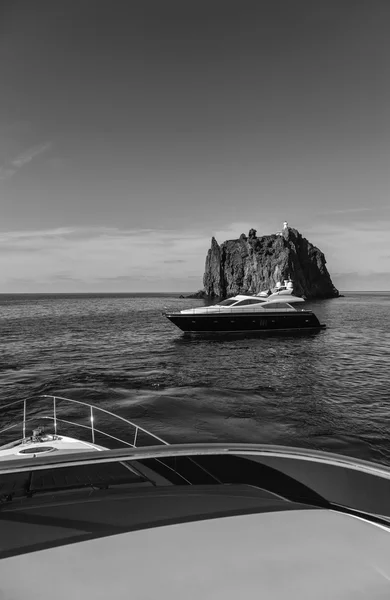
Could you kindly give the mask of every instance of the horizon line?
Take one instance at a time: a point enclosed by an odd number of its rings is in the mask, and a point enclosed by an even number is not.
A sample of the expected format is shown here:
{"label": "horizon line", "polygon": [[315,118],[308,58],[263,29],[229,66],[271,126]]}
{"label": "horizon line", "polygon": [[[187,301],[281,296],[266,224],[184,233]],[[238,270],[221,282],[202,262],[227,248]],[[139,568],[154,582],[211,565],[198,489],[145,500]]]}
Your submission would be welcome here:
{"label": "horizon line", "polygon": [[[13,296],[20,295],[90,295],[95,294],[116,295],[123,294],[121,295],[132,294],[142,295],[153,294],[157,295],[174,294],[194,294],[199,292],[201,290],[191,291],[184,291],[179,291],[88,291],[84,292],[78,291],[79,292],[71,291],[61,291],[55,292],[51,291],[43,292],[0,292],[0,296],[13,295]],[[346,290],[340,289],[339,293],[363,293],[367,294],[372,293],[390,293],[390,289],[382,290],[381,289],[375,290]]]}

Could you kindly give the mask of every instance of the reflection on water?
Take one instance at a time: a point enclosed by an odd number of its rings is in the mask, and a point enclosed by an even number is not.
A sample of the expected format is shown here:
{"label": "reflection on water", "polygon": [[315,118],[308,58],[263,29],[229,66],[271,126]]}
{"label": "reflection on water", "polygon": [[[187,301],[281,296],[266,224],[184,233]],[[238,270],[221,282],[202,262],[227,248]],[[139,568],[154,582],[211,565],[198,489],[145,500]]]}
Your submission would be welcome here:
{"label": "reflection on water", "polygon": [[344,298],[313,302],[310,306],[327,328],[323,331],[298,335],[242,335],[200,338],[186,337],[161,315],[165,305],[172,309],[201,305],[203,301],[164,297],[114,296],[0,297],[0,313],[2,336],[0,371],[2,403],[36,393],[55,393],[101,405],[136,421],[172,442],[199,441],[265,442],[327,449],[390,463],[389,403],[390,337],[387,327],[389,320],[390,294],[363,295],[351,293]]}

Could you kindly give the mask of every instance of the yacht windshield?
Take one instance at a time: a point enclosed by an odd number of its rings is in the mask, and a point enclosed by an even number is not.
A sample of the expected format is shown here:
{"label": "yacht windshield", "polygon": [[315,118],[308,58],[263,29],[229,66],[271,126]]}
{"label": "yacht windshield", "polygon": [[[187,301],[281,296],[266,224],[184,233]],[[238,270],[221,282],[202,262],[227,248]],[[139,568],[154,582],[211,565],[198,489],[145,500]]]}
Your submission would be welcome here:
{"label": "yacht windshield", "polygon": [[215,306],[231,306],[231,305],[236,303],[237,301],[237,299],[233,299],[228,299],[220,302]]}

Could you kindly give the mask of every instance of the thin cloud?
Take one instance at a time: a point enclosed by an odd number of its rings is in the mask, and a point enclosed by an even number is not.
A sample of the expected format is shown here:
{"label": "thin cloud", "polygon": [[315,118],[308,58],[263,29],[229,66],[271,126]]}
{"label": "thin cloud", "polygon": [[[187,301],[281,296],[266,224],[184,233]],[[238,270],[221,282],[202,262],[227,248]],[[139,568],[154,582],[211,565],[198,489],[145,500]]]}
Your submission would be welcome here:
{"label": "thin cloud", "polygon": [[256,230],[259,237],[263,235],[269,235],[277,232],[282,226],[282,222],[277,224],[274,222],[268,222],[262,221],[259,223],[253,222],[237,222],[233,223],[228,226],[218,230],[214,230],[212,234],[220,244],[225,241],[239,238],[242,233],[248,235],[250,229],[254,228]]}
{"label": "thin cloud", "polygon": [[0,180],[4,180],[9,178],[13,176],[17,171],[37,157],[50,149],[52,145],[50,141],[30,148],[26,151],[22,153],[8,163],[0,167]]}
{"label": "thin cloud", "polygon": [[31,148],[25,152],[20,155],[11,162],[10,164],[16,168],[20,168],[31,161],[35,157],[45,152],[51,147],[51,143],[47,141],[47,143],[35,146]]}
{"label": "thin cloud", "polygon": [[372,272],[372,273],[353,271],[355,272],[341,273],[334,274],[332,278],[333,282],[338,289],[348,291],[388,291],[390,288],[390,274],[388,271],[382,272]]}
{"label": "thin cloud", "polygon": [[[371,207],[360,207],[358,208],[340,209],[330,210],[325,212],[320,214],[328,215],[337,214],[341,214],[358,213],[371,211],[374,209]],[[380,207],[381,209],[386,207]]]}
{"label": "thin cloud", "polygon": [[16,173],[16,169],[13,169],[6,166],[0,166],[0,180],[4,180],[11,177]]}
{"label": "thin cloud", "polygon": [[[124,290],[137,291],[141,281],[148,279],[152,288],[159,290],[172,286],[186,289],[179,283],[185,281],[188,275],[198,276],[201,285],[205,256],[210,243],[210,236],[200,231],[147,230],[103,228],[68,227],[48,230],[4,232],[0,234],[0,290],[11,291],[23,289],[35,291],[37,281],[49,290],[55,285],[59,274],[66,273],[69,278],[69,285],[65,286],[71,291],[81,287],[78,282],[85,282],[84,288],[109,290],[121,283]],[[30,284],[17,284],[15,278],[21,281],[30,279]]]}
{"label": "thin cloud", "polygon": [[310,225],[308,222],[309,227],[312,227],[315,221],[322,223],[320,224],[328,223],[328,227],[334,228],[339,225],[354,229],[359,229],[365,226],[371,229],[381,225],[384,221],[388,221],[390,217],[390,209],[388,206],[380,205],[367,207],[364,207],[334,210],[325,211],[312,216]]}
{"label": "thin cloud", "polygon": [[371,270],[378,272],[390,271],[390,260],[386,258],[389,236],[390,220],[380,219],[362,223],[351,222],[332,224],[321,222],[305,229],[303,233],[307,238],[324,252],[328,263],[328,271],[333,272],[347,273],[357,270],[362,274]]}

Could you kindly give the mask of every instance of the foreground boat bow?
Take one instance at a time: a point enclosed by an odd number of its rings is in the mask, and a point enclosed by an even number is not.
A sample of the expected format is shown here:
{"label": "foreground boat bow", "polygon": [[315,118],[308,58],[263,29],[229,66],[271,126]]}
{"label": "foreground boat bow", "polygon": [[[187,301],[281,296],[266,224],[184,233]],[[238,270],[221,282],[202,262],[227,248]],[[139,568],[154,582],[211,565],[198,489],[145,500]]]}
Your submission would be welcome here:
{"label": "foreground boat bow", "polygon": [[[149,433],[149,445],[136,448],[133,427],[149,432],[118,415],[119,420],[130,424],[131,435],[124,448],[110,450],[92,443],[88,449],[7,455],[4,446],[0,449],[0,588],[5,598],[20,598],[28,595],[33,600],[50,600],[55,585],[57,598],[82,597],[128,599],[129,593],[136,598],[154,598],[161,594],[174,600],[263,597],[272,600],[314,598],[322,600],[360,598],[387,598],[390,574],[390,470],[385,466],[325,452],[259,444],[193,444],[171,445]],[[58,428],[66,425],[63,418],[57,425],[57,433],[39,433],[27,444],[34,448],[55,440],[38,440],[41,435],[62,435]],[[16,443],[16,452],[23,448]]]}

